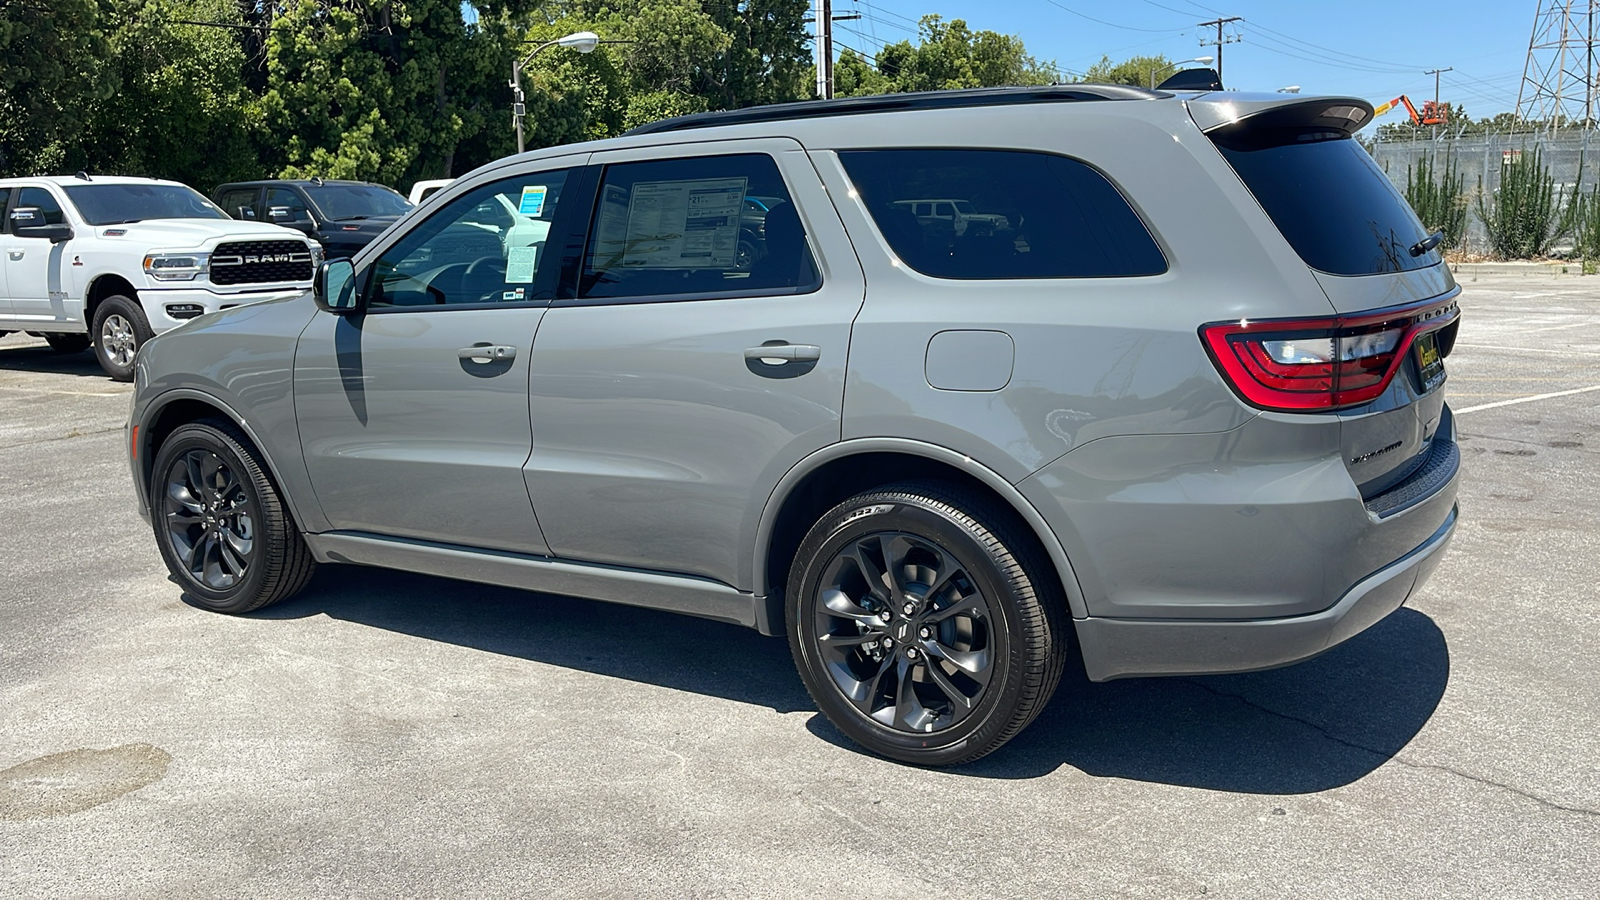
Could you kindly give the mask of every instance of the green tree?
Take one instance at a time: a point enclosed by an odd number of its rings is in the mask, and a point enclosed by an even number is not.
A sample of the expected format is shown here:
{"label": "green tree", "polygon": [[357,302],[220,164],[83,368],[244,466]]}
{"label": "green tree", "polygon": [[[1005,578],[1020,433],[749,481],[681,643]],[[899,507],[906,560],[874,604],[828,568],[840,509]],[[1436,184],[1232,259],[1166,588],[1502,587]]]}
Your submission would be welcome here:
{"label": "green tree", "polygon": [[1179,68],[1164,56],[1159,54],[1152,56],[1135,56],[1121,62],[1113,63],[1107,55],[1089,68],[1082,79],[1083,83],[1120,84],[1147,88],[1159,83]]}
{"label": "green tree", "polygon": [[182,21],[241,23],[235,0],[125,0],[118,12],[122,25],[109,34],[109,54],[103,69],[119,86],[115,95],[91,100],[79,141],[64,154],[64,168],[178,179],[205,191],[223,181],[263,175],[251,137],[255,129],[253,97],[244,84],[245,55],[236,30],[177,24]]}
{"label": "green tree", "polygon": [[15,175],[59,170],[86,126],[89,103],[112,95],[119,86],[113,76],[104,70],[109,51],[107,28],[112,0],[39,0],[35,2],[0,2],[0,174]]}
{"label": "green tree", "polygon": [[1020,38],[991,31],[972,31],[961,18],[946,22],[938,15],[929,15],[920,19],[918,44],[902,41],[884,46],[877,55],[876,65],[847,50],[835,67],[834,87],[836,96],[1001,86],[1048,84],[1055,80],[1055,66],[1029,56]]}

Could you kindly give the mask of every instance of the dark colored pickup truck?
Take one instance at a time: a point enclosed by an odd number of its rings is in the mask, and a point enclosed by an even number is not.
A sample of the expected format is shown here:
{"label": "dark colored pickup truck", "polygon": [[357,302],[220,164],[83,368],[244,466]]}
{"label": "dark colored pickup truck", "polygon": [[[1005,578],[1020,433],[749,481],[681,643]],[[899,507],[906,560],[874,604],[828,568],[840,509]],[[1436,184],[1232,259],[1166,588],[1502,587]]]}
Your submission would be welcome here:
{"label": "dark colored pickup truck", "polygon": [[215,189],[211,199],[232,217],[243,220],[268,222],[300,230],[322,244],[328,258],[351,257],[413,206],[405,197],[385,186],[357,181],[311,179],[307,180],[266,180],[223,184]]}

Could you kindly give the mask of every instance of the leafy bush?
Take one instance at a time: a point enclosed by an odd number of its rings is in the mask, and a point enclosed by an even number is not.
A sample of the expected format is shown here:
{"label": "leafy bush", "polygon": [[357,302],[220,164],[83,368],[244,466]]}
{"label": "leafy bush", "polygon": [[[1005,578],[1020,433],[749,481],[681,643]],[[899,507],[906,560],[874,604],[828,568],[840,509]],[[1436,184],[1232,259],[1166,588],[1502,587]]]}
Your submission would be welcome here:
{"label": "leafy bush", "polygon": [[1405,193],[1406,198],[1430,234],[1436,231],[1444,231],[1443,248],[1454,248],[1460,245],[1466,226],[1469,200],[1464,192],[1464,175],[1459,171],[1453,154],[1447,153],[1443,173],[1438,173],[1436,161],[1426,156],[1420,159],[1414,169],[1408,165]]}
{"label": "leafy bush", "polygon": [[1514,158],[1503,167],[1500,188],[1491,195],[1484,193],[1480,176],[1476,210],[1486,229],[1491,250],[1502,259],[1523,259],[1545,256],[1552,243],[1564,233],[1560,216],[1561,204],[1554,185],[1554,180],[1543,163],[1541,150],[1536,149]]}
{"label": "leafy bush", "polygon": [[1570,217],[1575,255],[1582,260],[1582,267],[1585,274],[1592,274],[1600,257],[1600,185],[1596,185],[1587,195],[1575,194],[1572,203],[1573,211]]}

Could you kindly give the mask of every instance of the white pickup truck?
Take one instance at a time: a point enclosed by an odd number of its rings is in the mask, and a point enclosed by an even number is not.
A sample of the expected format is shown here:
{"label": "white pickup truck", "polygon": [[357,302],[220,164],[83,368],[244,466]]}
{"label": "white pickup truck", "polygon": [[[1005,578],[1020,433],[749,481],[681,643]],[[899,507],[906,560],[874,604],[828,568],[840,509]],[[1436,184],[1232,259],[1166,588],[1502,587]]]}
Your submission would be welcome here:
{"label": "white pickup truck", "polygon": [[322,248],[298,231],[270,224],[234,220],[199,193],[180,183],[150,179],[83,175],[78,176],[0,179],[0,334],[21,330],[44,338],[58,351],[80,351],[93,346],[100,365],[114,380],[131,380],[136,351],[148,337],[215,310],[309,291]]}

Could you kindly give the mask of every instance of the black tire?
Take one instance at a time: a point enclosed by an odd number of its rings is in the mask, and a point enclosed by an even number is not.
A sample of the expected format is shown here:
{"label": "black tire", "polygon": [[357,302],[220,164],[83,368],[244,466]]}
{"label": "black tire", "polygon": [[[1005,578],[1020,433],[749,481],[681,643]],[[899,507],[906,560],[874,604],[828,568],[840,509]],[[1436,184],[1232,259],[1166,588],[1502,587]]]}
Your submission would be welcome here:
{"label": "black tire", "polygon": [[46,333],[44,337],[51,349],[59,353],[77,353],[88,349],[90,345],[89,337],[85,334],[67,333]]}
{"label": "black tire", "polygon": [[229,421],[207,420],[181,425],[168,436],[157,452],[151,481],[152,519],[156,541],[169,570],[196,604],[220,613],[245,614],[299,593],[313,575],[317,565],[248,438]]}
{"label": "black tire", "polygon": [[90,335],[96,349],[96,357],[103,370],[115,381],[132,381],[137,351],[153,334],[142,308],[137,301],[122,295],[114,295],[104,299],[95,309]]}
{"label": "black tire", "polygon": [[919,765],[956,765],[989,754],[1020,732],[1044,707],[1057,686],[1071,640],[1059,585],[1045,555],[1015,515],[985,495],[936,481],[892,485],[853,497],[824,514],[802,541],[788,579],[786,612],[789,641],[801,678],[823,714],[849,738],[878,755]]}

